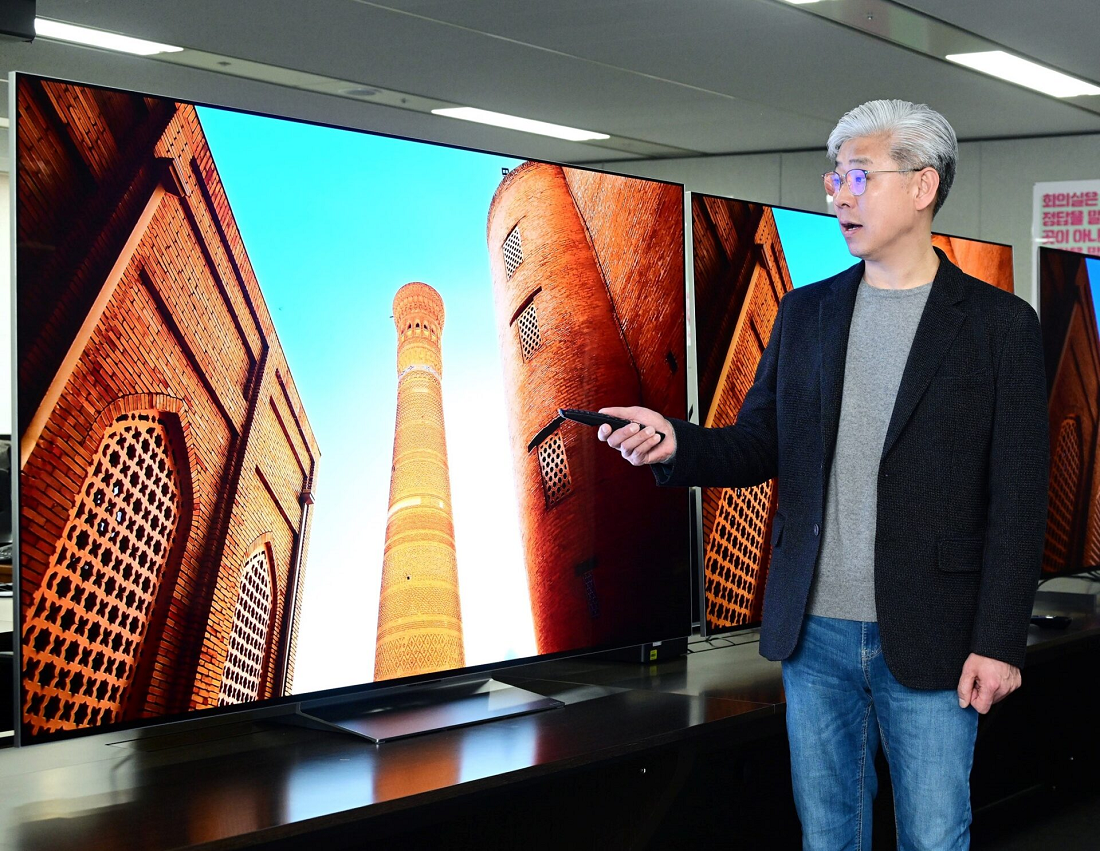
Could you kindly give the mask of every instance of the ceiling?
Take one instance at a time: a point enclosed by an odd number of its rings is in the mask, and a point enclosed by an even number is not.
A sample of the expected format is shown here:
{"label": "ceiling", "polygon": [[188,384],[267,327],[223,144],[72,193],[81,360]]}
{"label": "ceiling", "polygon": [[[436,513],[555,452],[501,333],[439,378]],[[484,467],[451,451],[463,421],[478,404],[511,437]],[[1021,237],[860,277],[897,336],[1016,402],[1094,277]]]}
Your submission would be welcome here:
{"label": "ceiling", "polygon": [[978,2],[961,3],[956,0],[919,0],[905,4],[926,14],[986,37],[1020,53],[1064,71],[1096,82],[1100,74],[1100,53],[1097,49],[1097,37],[1100,32],[1100,5],[1093,0],[1045,0],[1041,3],[1018,0],[982,0]]}
{"label": "ceiling", "polygon": [[[265,0],[169,2],[165,0],[38,0],[39,15],[224,55],[451,102],[599,131],[677,149],[680,156],[820,148],[839,115],[865,99],[895,97],[931,103],[951,120],[961,140],[1100,132],[1100,115],[875,38],[779,0],[480,0],[471,3],[454,0]],[[1042,4],[1012,0],[911,0],[908,7],[1077,76],[1100,83],[1100,55],[1094,42],[1100,29],[1100,1],[1050,0]],[[458,127],[457,121],[318,95],[295,99],[268,96],[256,109],[564,161],[606,161],[638,155],[575,143],[557,142],[491,128]],[[0,72],[15,69],[57,74],[184,97],[204,97],[228,105],[249,105],[260,83],[227,80],[220,75],[39,41],[31,45],[0,43]],[[826,0],[857,4],[871,0]]]}

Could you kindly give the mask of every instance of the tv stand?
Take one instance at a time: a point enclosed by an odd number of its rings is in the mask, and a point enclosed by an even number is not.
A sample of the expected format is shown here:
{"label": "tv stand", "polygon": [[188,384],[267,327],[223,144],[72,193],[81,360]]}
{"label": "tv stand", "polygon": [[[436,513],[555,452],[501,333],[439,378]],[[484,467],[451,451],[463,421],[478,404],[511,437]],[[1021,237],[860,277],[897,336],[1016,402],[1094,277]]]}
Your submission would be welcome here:
{"label": "tv stand", "polygon": [[1096,593],[1082,592],[1067,592],[1041,589],[1036,592],[1035,607],[1036,613],[1043,614],[1050,612],[1067,613],[1073,612],[1091,614],[1096,612],[1098,599]]}
{"label": "tv stand", "polygon": [[305,701],[295,705],[294,712],[270,719],[277,723],[348,733],[378,743],[434,731],[470,725],[507,717],[527,714],[563,706],[561,701],[490,679],[480,679],[474,681],[419,683],[395,690]]}

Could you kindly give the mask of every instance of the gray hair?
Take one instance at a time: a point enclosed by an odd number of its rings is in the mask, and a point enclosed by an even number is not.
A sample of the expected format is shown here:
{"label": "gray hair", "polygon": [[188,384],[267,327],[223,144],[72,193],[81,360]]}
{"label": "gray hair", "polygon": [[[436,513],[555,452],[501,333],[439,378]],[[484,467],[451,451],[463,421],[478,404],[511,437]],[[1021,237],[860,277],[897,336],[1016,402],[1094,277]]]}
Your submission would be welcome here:
{"label": "gray hair", "polygon": [[934,167],[940,178],[933,214],[938,213],[948,195],[956,173],[958,157],[958,143],[954,130],[943,116],[926,105],[892,99],[869,101],[847,112],[840,120],[830,135],[827,144],[827,154],[834,163],[840,148],[846,141],[854,138],[887,134],[891,136],[890,155],[901,168],[921,169],[927,167]]}

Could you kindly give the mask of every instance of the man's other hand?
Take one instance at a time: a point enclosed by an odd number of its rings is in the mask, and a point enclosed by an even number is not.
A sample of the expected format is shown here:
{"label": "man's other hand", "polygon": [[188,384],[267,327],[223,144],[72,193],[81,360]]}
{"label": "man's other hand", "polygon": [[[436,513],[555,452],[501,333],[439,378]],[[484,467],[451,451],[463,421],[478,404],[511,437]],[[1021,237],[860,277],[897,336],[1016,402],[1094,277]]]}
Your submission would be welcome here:
{"label": "man's other hand", "polygon": [[957,691],[961,708],[972,706],[981,714],[987,713],[992,705],[1004,699],[1021,685],[1022,677],[1020,669],[999,660],[972,653],[965,662]]}
{"label": "man's other hand", "polygon": [[647,408],[636,407],[609,407],[600,409],[600,413],[631,421],[630,425],[614,430],[606,424],[600,426],[597,433],[599,439],[620,452],[625,459],[635,466],[668,462],[676,452],[675,434],[670,422],[660,414]]}

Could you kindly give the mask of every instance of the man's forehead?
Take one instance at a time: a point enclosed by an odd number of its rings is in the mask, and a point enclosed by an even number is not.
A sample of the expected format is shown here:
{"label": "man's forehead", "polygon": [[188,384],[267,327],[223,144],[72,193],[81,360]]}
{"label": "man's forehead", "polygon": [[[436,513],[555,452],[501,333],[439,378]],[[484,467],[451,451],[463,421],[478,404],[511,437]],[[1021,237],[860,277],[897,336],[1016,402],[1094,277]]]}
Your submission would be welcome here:
{"label": "man's forehead", "polygon": [[851,166],[863,166],[872,165],[883,160],[889,159],[889,140],[881,136],[865,136],[847,140],[841,147],[837,155],[837,163],[844,163]]}
{"label": "man's forehead", "polygon": [[842,162],[854,166],[859,166],[870,165],[874,163],[874,159],[867,156],[857,156],[848,158],[838,157],[837,162],[840,163]]}

